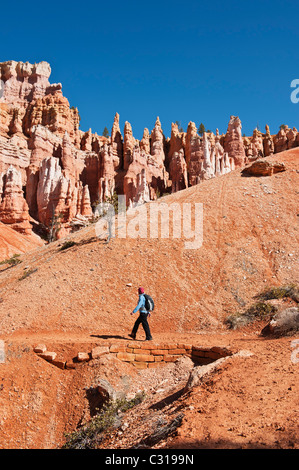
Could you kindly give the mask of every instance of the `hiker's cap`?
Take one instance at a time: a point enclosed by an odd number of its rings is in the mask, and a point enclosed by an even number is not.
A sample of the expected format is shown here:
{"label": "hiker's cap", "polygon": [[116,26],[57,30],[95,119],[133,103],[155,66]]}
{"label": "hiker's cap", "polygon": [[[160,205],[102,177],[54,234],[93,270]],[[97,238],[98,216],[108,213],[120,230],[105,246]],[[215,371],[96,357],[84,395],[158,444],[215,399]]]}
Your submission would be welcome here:
{"label": "hiker's cap", "polygon": [[138,292],[140,293],[138,294],[143,294],[144,292],[144,288],[143,287],[139,287]]}

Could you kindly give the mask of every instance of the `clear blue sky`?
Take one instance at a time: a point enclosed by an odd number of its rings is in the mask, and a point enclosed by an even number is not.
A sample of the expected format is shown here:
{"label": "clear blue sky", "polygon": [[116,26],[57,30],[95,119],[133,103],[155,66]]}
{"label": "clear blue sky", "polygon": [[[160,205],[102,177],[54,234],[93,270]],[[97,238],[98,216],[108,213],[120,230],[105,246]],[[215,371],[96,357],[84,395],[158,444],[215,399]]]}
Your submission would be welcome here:
{"label": "clear blue sky", "polygon": [[63,83],[63,94],[70,100],[70,105],[78,107],[81,118],[81,129],[101,133],[106,125],[111,132],[115,112],[119,112],[121,132],[127,119],[131,124],[135,138],[141,139],[144,127],[153,128],[156,117],[160,117],[164,134],[170,137],[171,123],[178,120],[186,131],[189,120],[198,125],[203,122],[207,130],[226,132],[230,115],[238,115],[242,122],[244,132],[251,135],[257,123],[262,131],[268,123],[272,133],[277,133],[280,123],[299,128],[299,106],[290,102],[291,81],[299,77],[299,1],[255,0],[250,1],[234,0],[205,2],[201,1],[153,0],[148,2],[132,1],[79,2],[75,1],[46,2],[28,1],[1,2],[1,50],[0,61],[13,60],[35,62],[48,61],[52,69],[50,81]]}

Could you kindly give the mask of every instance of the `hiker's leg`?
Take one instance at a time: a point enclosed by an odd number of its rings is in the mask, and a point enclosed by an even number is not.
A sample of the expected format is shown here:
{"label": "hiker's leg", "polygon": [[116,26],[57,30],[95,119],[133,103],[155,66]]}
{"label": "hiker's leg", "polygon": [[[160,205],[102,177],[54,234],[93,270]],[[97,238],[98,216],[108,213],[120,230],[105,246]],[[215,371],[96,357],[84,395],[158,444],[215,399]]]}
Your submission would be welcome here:
{"label": "hiker's leg", "polygon": [[152,339],[152,338],[148,322],[148,319],[147,321],[148,314],[142,314],[140,315],[141,319],[142,325],[146,335],[146,338],[147,340]]}
{"label": "hiker's leg", "polygon": [[141,317],[139,314],[139,316],[135,322],[133,327],[131,335],[135,337],[137,333],[138,328],[141,322]]}

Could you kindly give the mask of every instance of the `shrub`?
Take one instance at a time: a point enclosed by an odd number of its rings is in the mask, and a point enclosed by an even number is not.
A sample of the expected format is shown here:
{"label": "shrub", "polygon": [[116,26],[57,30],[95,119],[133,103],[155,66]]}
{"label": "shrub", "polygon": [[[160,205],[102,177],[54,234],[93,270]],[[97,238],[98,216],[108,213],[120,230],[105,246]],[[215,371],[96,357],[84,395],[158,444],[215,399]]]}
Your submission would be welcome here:
{"label": "shrub", "polygon": [[9,266],[14,266],[22,262],[21,261],[19,258],[20,255],[18,254],[14,254],[11,258],[7,259],[4,260],[0,262],[0,265],[7,264],[11,265]]}
{"label": "shrub", "polygon": [[59,249],[59,251],[62,251],[78,244],[74,241],[70,240],[64,243],[63,244]]}
{"label": "shrub", "polygon": [[298,287],[294,284],[289,285],[277,287],[272,287],[267,289],[256,297],[262,300],[280,299],[288,297],[299,303],[299,291]]}
{"label": "shrub", "polygon": [[107,430],[113,427],[118,427],[120,424],[120,413],[123,413],[141,402],[144,398],[144,394],[142,393],[130,400],[122,399],[108,402],[104,404],[98,415],[94,417],[85,425],[75,432],[66,435],[67,441],[62,447],[64,449],[95,449],[104,437]]}
{"label": "shrub", "polygon": [[224,323],[231,329],[235,329],[246,325],[256,320],[270,320],[273,315],[277,310],[277,308],[266,301],[276,299],[290,298],[299,304],[299,289],[294,283],[286,286],[272,287],[268,288],[254,297],[259,300],[244,312],[240,312],[231,315],[226,318]]}
{"label": "shrub", "polygon": [[240,313],[233,314],[226,318],[225,323],[230,329],[236,329],[240,327],[245,326],[252,322],[256,320],[266,320],[270,319],[272,315],[276,312],[276,307],[273,306],[264,302],[257,302],[244,312]]}
{"label": "shrub", "polygon": [[27,278],[28,277],[32,274],[37,271],[37,268],[33,269],[35,268],[31,268],[27,270],[23,273],[23,275],[19,278],[19,282],[20,281]]}
{"label": "shrub", "polygon": [[50,227],[48,229],[48,239],[49,243],[53,242],[53,241],[57,240],[57,236],[59,231],[61,230],[62,224],[62,219],[63,217],[61,213],[57,214],[55,212],[53,207],[53,215],[52,215]]}

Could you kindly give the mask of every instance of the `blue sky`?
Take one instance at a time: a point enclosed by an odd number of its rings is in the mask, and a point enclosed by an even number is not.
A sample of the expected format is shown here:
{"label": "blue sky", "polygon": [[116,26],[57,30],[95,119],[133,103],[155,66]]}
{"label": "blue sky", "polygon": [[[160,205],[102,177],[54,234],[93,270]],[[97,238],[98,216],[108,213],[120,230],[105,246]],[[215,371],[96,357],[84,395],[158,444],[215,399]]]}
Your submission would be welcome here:
{"label": "blue sky", "polygon": [[155,0],[145,3],[139,1],[89,2],[67,1],[55,2],[17,1],[1,3],[1,48],[0,61],[13,60],[35,62],[48,61],[52,67],[51,83],[62,82],[63,92],[72,106],[78,107],[81,118],[81,129],[101,133],[105,126],[111,131],[115,113],[119,112],[121,132],[126,120],[131,123],[135,139],[141,139],[145,126],[151,131],[158,115],[165,135],[170,136],[172,122],[179,120],[186,131],[189,120],[198,125],[203,122],[207,130],[226,132],[230,115],[237,115],[241,118],[244,133],[249,136],[257,125],[263,131],[267,123],[272,133],[276,133],[282,123],[299,128],[299,105],[291,102],[291,81],[299,77],[299,30],[298,26],[299,6],[298,1],[256,0],[248,1],[234,0],[206,2],[199,1]]}

